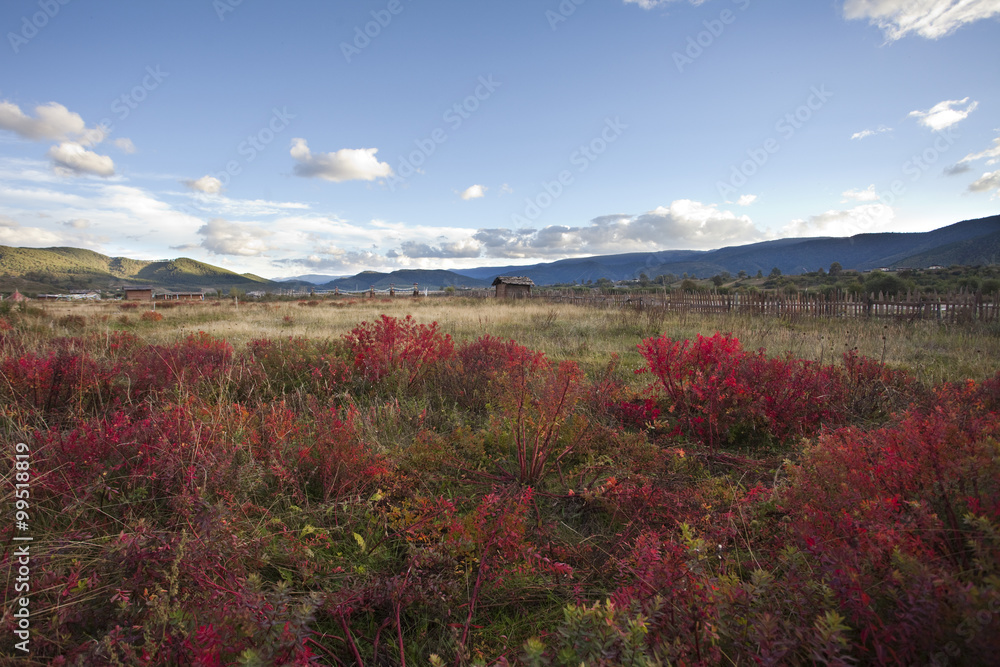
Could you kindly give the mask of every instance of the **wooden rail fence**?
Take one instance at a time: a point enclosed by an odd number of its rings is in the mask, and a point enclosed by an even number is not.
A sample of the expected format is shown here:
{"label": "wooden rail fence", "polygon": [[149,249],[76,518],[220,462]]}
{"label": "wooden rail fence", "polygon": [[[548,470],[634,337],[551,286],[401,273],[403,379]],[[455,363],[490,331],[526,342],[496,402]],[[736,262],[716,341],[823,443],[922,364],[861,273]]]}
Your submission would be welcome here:
{"label": "wooden rail fence", "polygon": [[[853,318],[890,318],[908,320],[935,320],[945,323],[968,322],[993,322],[1000,319],[1000,295],[965,292],[942,294],[912,293],[895,295],[838,293],[832,294],[799,293],[791,295],[768,292],[724,294],[713,293],[656,292],[619,294],[582,295],[569,290],[535,290],[530,298],[608,308],[661,309],[673,312],[700,314],[720,314],[729,313],[793,318],[804,317]],[[461,294],[482,297],[493,297],[493,290],[476,290]]]}

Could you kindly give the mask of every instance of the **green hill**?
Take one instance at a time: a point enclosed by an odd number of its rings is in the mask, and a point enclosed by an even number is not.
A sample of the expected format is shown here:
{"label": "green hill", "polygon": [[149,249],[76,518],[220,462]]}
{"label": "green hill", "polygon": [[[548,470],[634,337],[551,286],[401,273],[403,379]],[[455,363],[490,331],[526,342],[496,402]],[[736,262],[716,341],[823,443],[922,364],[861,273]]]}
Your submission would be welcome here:
{"label": "green hill", "polygon": [[227,289],[233,287],[244,289],[278,286],[270,281],[251,274],[241,274],[188,258],[180,258],[168,261],[148,261],[119,257],[110,257],[90,250],[74,248],[24,248],[0,246],[0,291],[8,292],[16,289],[28,293],[55,293],[78,289],[93,289],[108,290],[131,284],[140,284],[169,289],[197,291],[203,289]]}

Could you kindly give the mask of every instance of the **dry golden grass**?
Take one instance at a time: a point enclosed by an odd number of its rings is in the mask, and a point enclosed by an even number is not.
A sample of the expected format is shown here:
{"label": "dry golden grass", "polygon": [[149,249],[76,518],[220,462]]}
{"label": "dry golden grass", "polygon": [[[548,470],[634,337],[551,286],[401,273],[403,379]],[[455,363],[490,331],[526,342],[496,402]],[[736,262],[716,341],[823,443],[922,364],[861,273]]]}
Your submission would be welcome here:
{"label": "dry golden grass", "polygon": [[935,322],[907,322],[873,319],[803,319],[793,322],[774,318],[721,315],[717,316],[594,308],[539,300],[506,302],[490,299],[408,298],[322,301],[313,307],[293,302],[207,302],[157,310],[164,316],[160,322],[144,322],[139,319],[145,307],[123,312],[117,303],[85,304],[55,303],[41,304],[44,313],[37,322],[47,335],[77,335],[79,331],[61,330],[60,319],[68,315],[85,315],[89,329],[127,329],[151,343],[165,343],[197,330],[228,339],[237,349],[256,338],[339,337],[363,321],[371,321],[383,314],[396,317],[411,315],[420,323],[438,322],[443,330],[461,342],[486,334],[511,339],[556,359],[575,359],[591,372],[606,365],[613,355],[619,355],[625,370],[641,365],[635,345],[646,337],[662,334],[681,339],[718,332],[734,333],[748,349],[764,348],[772,355],[789,353],[797,357],[830,363],[838,361],[844,351],[857,347],[860,353],[909,370],[925,382],[986,378],[1000,370],[1000,339],[997,328],[980,325],[940,325]]}

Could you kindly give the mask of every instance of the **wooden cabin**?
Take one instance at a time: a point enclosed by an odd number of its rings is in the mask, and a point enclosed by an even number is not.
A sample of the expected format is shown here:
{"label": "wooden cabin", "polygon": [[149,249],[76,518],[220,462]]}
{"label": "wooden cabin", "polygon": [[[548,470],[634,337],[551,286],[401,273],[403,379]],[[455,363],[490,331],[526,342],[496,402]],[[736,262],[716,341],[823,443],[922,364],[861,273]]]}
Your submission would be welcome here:
{"label": "wooden cabin", "polygon": [[531,296],[531,289],[534,284],[530,278],[526,277],[519,277],[501,276],[496,278],[492,284],[496,289],[496,298],[509,298],[507,299],[528,298]]}

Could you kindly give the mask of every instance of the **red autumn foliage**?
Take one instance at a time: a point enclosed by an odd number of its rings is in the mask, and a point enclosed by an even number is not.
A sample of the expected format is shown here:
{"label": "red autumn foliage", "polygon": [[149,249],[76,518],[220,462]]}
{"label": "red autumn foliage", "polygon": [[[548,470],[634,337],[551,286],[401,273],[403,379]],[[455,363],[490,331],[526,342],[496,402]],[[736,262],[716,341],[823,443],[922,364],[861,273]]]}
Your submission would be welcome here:
{"label": "red autumn foliage", "polygon": [[401,388],[410,387],[425,377],[436,363],[450,357],[454,350],[450,335],[440,333],[436,322],[429,325],[419,324],[409,315],[402,319],[382,315],[375,323],[363,322],[343,337],[354,362],[354,368],[358,378],[373,384],[382,382],[391,376],[397,376]]}

